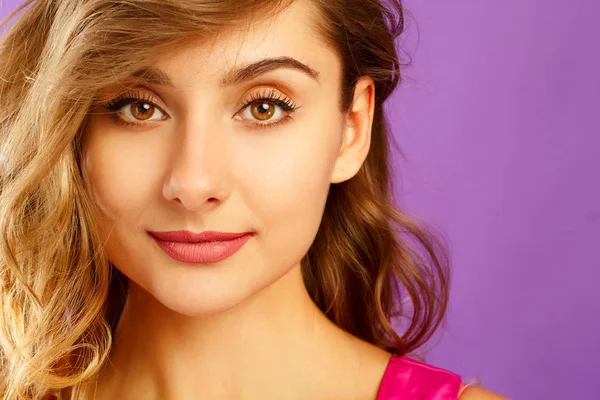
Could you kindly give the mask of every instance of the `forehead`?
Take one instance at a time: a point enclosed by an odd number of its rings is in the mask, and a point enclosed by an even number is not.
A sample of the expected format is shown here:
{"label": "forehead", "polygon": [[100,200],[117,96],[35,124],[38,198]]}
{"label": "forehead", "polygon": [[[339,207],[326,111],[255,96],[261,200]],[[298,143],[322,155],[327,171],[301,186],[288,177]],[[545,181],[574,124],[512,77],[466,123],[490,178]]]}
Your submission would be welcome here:
{"label": "forehead", "polygon": [[253,21],[239,29],[223,31],[213,38],[193,38],[183,46],[161,56],[154,65],[157,71],[164,71],[175,88],[183,89],[198,85],[221,87],[237,83],[236,79],[243,80],[244,75],[240,73],[243,67],[265,60],[279,59],[279,62],[263,66],[262,71],[266,72],[274,69],[273,64],[293,72],[297,78],[308,81],[312,80],[315,85],[319,85],[337,77],[341,67],[335,52],[320,38],[315,29],[318,13],[316,7],[307,1],[296,1],[277,15],[267,20]]}

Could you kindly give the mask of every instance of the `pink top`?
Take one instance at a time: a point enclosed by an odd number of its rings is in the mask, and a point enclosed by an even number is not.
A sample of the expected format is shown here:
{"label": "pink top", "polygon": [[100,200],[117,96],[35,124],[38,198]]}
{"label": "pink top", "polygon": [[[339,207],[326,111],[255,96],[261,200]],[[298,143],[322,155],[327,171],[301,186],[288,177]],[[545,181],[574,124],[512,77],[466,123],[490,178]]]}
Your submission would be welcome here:
{"label": "pink top", "polygon": [[403,399],[428,400],[457,400],[462,391],[460,387],[461,383],[461,377],[455,373],[420,362],[405,356],[392,355],[382,379],[377,397],[377,400],[399,400]]}

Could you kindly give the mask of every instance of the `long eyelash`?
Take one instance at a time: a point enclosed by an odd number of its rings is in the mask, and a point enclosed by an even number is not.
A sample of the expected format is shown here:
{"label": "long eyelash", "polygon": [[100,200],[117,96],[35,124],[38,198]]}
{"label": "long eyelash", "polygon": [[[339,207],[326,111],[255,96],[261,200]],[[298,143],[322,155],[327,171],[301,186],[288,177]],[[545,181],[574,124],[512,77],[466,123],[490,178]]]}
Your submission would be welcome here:
{"label": "long eyelash", "polygon": [[247,100],[241,109],[244,109],[255,102],[262,101],[278,105],[286,111],[287,115],[274,122],[253,122],[254,127],[261,129],[272,128],[293,119],[291,114],[301,108],[294,102],[288,98],[279,94],[276,90],[272,89],[268,92],[264,92],[257,94],[253,94],[248,101]]}
{"label": "long eyelash", "polygon": [[144,93],[140,94],[141,93],[127,93],[126,95],[122,95],[118,97],[103,105],[104,107],[113,112],[119,110],[121,107],[130,102],[139,102],[144,101],[150,104],[154,105],[154,103],[151,96],[149,96]]}
{"label": "long eyelash", "polygon": [[111,115],[114,120],[119,123],[125,126],[138,127],[145,123],[139,123],[128,121],[124,119],[119,117],[116,112],[120,109],[125,105],[131,103],[141,102],[145,102],[154,106],[155,107],[160,108],[152,101],[152,97],[140,92],[134,92],[132,93],[128,93],[124,95],[119,96],[112,100],[107,103],[103,104],[103,106],[112,113]]}
{"label": "long eyelash", "polygon": [[[274,127],[287,121],[293,119],[291,114],[299,109],[295,102],[287,97],[280,95],[276,90],[272,89],[268,92],[263,92],[259,94],[253,94],[245,103],[241,109],[244,109],[248,106],[258,101],[262,101],[274,104],[280,106],[288,113],[275,122],[265,122],[267,123],[254,122],[253,125],[260,129]],[[157,107],[152,100],[152,97],[140,92],[136,93],[129,93],[120,96],[102,105],[113,113],[113,117],[117,122],[126,126],[139,126],[145,123],[137,123],[125,120],[119,117],[116,112],[126,104],[138,102],[145,102]]]}
{"label": "long eyelash", "polygon": [[243,108],[247,107],[247,106],[260,100],[273,103],[282,107],[286,112],[292,112],[297,109],[296,104],[290,99],[284,96],[281,96],[276,90],[273,89],[269,92],[264,92],[260,94],[253,94],[249,100],[244,104]]}

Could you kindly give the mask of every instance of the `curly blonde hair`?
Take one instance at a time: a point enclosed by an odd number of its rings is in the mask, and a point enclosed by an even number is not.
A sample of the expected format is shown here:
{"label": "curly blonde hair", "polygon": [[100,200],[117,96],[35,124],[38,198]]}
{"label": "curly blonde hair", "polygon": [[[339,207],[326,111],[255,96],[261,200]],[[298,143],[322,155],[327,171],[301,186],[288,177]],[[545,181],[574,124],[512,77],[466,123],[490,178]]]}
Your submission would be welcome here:
{"label": "curly blonde hair", "polygon": [[[208,38],[223,29],[239,29],[260,19],[272,17],[291,4],[293,0],[266,2],[262,0],[28,0],[1,22],[1,29],[19,12],[23,11],[0,39],[0,392],[4,400],[36,399],[53,392],[66,399],[82,398],[76,388],[95,376],[106,361],[111,348],[112,334],[127,287],[124,277],[113,266],[104,251],[94,213],[95,203],[85,188],[80,166],[80,141],[87,114],[103,89],[133,74],[159,55],[189,41],[191,36]],[[339,98],[340,113],[349,111],[357,79],[365,74],[373,78],[377,89],[370,153],[355,178],[331,186],[321,226],[314,243],[302,261],[303,278],[313,300],[334,323],[351,334],[391,352],[405,354],[425,344],[443,320],[448,299],[449,271],[445,245],[437,234],[394,206],[394,191],[389,153],[392,140],[382,105],[402,79],[395,40],[404,30],[403,4],[397,0],[312,0],[319,11],[318,34],[342,59],[342,88]],[[391,320],[401,315],[410,322],[401,336],[393,329]],[[397,298],[410,298],[410,316]]]}

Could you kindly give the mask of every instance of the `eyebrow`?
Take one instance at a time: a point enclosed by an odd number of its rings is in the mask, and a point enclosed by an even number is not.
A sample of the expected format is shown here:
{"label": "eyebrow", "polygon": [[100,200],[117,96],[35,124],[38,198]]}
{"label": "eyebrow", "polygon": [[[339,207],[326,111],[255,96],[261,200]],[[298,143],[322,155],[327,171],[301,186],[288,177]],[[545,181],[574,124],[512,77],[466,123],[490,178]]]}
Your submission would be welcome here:
{"label": "eyebrow", "polygon": [[[307,65],[291,57],[276,57],[263,59],[240,68],[229,71],[221,78],[220,87],[226,87],[248,81],[268,72],[279,69],[292,69],[302,72],[320,84],[319,77],[320,73]],[[175,87],[172,81],[164,71],[154,67],[146,67],[132,74],[132,76],[144,79],[151,83],[162,86]]]}

